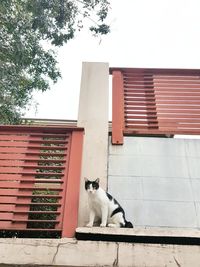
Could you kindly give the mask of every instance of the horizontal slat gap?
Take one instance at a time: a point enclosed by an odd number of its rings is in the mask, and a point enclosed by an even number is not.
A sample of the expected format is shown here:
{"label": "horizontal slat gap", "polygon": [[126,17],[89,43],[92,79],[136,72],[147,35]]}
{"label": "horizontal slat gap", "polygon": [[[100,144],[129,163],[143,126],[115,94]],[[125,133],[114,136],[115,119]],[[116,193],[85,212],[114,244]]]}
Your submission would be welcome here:
{"label": "horizontal slat gap", "polygon": [[196,92],[191,92],[193,93],[186,91],[188,92],[184,92],[180,91],[179,92],[175,91],[176,92],[170,91],[172,92],[166,91],[154,92],[148,91],[134,90],[136,91],[128,92],[124,92],[125,97],[156,97],[175,97],[193,97],[200,96],[200,90]]}
{"label": "horizontal slat gap", "polygon": [[18,168],[16,167],[20,168],[35,169],[39,169],[50,170],[48,169],[55,170],[60,170],[65,169],[65,166],[62,165],[64,164],[62,163],[59,164],[63,164],[59,166],[60,165],[29,165],[24,164],[24,162],[17,161],[13,161],[3,160],[0,159],[0,169],[1,167]]}
{"label": "horizontal slat gap", "polygon": [[43,140],[45,139],[40,140],[30,139],[29,142],[32,143],[39,143],[43,144],[41,143],[52,144],[68,144],[68,140]]}
{"label": "horizontal slat gap", "polygon": [[[200,124],[193,124],[183,123],[167,122],[159,122],[159,127],[170,127],[174,128],[172,127],[179,128],[187,128],[192,130],[195,129],[199,129],[200,131]],[[142,125],[148,125],[148,127],[152,127],[157,126],[155,121],[155,123],[150,122],[152,123],[138,122],[133,122],[135,121],[131,122],[129,121],[127,122],[126,123],[126,127],[129,127],[135,125],[141,126]]]}
{"label": "horizontal slat gap", "polygon": [[62,196],[60,195],[55,195],[39,194],[19,194],[13,193],[13,195],[10,191],[10,193],[7,193],[7,195],[3,194],[3,192],[0,192],[0,196],[8,196],[24,198],[35,198],[33,197],[42,198],[62,198]]}
{"label": "horizontal slat gap", "polygon": [[24,168],[30,169],[29,168],[33,169],[48,170],[61,170],[65,169],[65,166],[50,166],[36,165],[22,165],[23,169]]}
{"label": "horizontal slat gap", "polygon": [[[38,138],[42,139],[47,138],[52,138],[58,140],[63,140],[69,137],[70,135],[70,133],[63,134],[61,133],[62,134],[42,133],[31,133],[29,129],[28,131],[28,127],[26,131],[24,131],[18,132],[22,129],[20,129],[17,131],[10,128],[11,129],[7,131],[3,130],[0,131],[0,136],[6,136],[8,138],[22,138],[20,137],[25,138],[31,139]],[[9,127],[14,127],[12,126],[11,126]],[[56,127],[55,130],[57,130]],[[6,140],[11,140],[9,139],[8,139]]]}
{"label": "horizontal slat gap", "polygon": [[188,86],[195,85],[199,86],[200,84],[200,80],[183,80],[179,79],[175,80],[165,79],[167,80],[153,79],[154,80],[150,79],[124,79],[124,84],[144,85],[153,85],[153,84],[158,86],[158,87],[163,85],[171,87],[173,86],[180,85],[184,85]]}
{"label": "horizontal slat gap", "polygon": [[152,115],[142,114],[139,116],[135,115],[135,113],[134,111],[132,116],[131,113],[127,113],[129,114],[124,116],[126,117],[124,118],[129,119],[136,119],[147,118],[145,119],[158,118],[160,119],[165,118],[167,120],[176,119],[177,122],[177,119],[187,119],[189,121],[193,121],[190,119],[198,120],[196,121],[200,120],[200,114],[195,116],[196,115],[181,115],[176,113],[170,114],[164,114],[156,113],[156,112],[153,114]]}
{"label": "horizontal slat gap", "polygon": [[179,121],[178,123],[176,119],[170,119],[166,120],[158,118],[159,119],[147,119],[139,120],[127,119],[125,120],[126,124],[144,124],[159,123],[159,126],[166,125],[177,125],[177,127],[179,126],[186,125],[184,124],[191,126],[189,127],[195,126],[199,128],[200,126],[200,120],[196,122],[196,121],[191,122],[191,121],[185,120]]}
{"label": "horizontal slat gap", "polygon": [[58,211],[29,211],[23,210],[25,211],[21,210],[19,211],[13,211],[13,214],[54,214],[57,215],[62,213]]}
{"label": "horizontal slat gap", "polygon": [[[35,202],[26,203],[22,202],[18,202],[17,201],[16,206],[54,206],[58,207],[61,206],[61,203],[47,203],[41,202],[33,203]],[[9,204],[13,204],[11,203],[6,203]]]}
{"label": "horizontal slat gap", "polygon": [[151,92],[154,88],[155,92],[157,91],[168,91],[173,90],[171,91],[176,91],[181,90],[179,91],[186,90],[194,90],[199,91],[200,89],[200,85],[198,86],[184,86],[186,85],[180,86],[172,86],[170,87],[165,85],[161,86],[155,86],[148,84],[150,85],[141,85],[129,84],[125,84],[124,87],[127,90],[136,90],[134,89],[141,90],[151,90]]}
{"label": "horizontal slat gap", "polygon": [[60,228],[53,229],[51,228],[29,228],[23,229],[25,228],[19,228],[15,227],[14,229],[7,229],[0,227],[0,229],[4,230],[13,231],[23,231],[21,232],[34,231],[32,232],[37,231],[47,231],[56,232],[60,232],[63,230]]}
{"label": "horizontal slat gap", "polygon": [[[200,113],[200,109],[183,109],[180,107],[176,107],[178,108],[173,107],[173,109],[158,107],[157,108],[157,109],[154,107],[146,107],[142,108],[137,106],[129,106],[131,107],[125,110],[125,114],[155,114],[155,113],[157,110],[157,113],[162,114],[185,114],[189,116],[191,115],[189,114],[197,115],[197,117]],[[155,108],[156,110],[155,112]]]}
{"label": "horizontal slat gap", "polygon": [[22,175],[37,175],[52,176],[61,176],[65,175],[62,173],[55,173],[53,172],[49,173],[51,172],[46,173],[38,172],[21,172]]}
{"label": "horizontal slat gap", "polygon": [[175,96],[177,97],[170,96],[166,95],[168,96],[156,96],[156,98],[154,97],[142,97],[134,96],[136,97],[129,96],[125,96],[125,101],[134,101],[132,102],[139,101],[151,102],[153,101],[157,103],[164,103],[169,101],[174,102],[172,101],[177,101],[181,103],[184,101],[184,103],[200,103],[200,97],[196,96],[190,97],[192,96],[185,96],[187,97],[181,96]]}
{"label": "horizontal slat gap", "polygon": [[157,90],[154,90],[154,88],[136,87],[134,88],[132,87],[128,88],[124,87],[124,93],[125,95],[128,94],[140,93],[141,94],[155,94],[153,93],[160,94],[166,94],[164,93],[173,94],[181,94],[183,95],[188,94],[192,95],[194,94],[198,94],[200,91],[200,89],[186,89],[168,88],[155,88]]}
{"label": "horizontal slat gap", "polygon": [[58,133],[53,134],[51,133],[30,133],[30,135],[31,137],[36,136],[36,137],[40,136],[46,138],[44,137],[53,138],[62,138],[60,137],[65,138],[70,136],[67,132],[66,134]]}
{"label": "horizontal slat gap", "polygon": [[[183,108],[189,107],[188,108],[192,107],[198,109],[200,108],[200,101],[178,101],[178,102],[174,100],[175,101],[167,100],[157,100],[156,103],[157,106],[161,106],[165,107],[165,105],[170,105],[173,107],[173,105],[182,107]],[[142,106],[142,105],[146,106],[150,106],[154,105],[155,107],[155,101],[140,101],[128,100],[124,102],[126,103],[124,104],[128,105],[137,106]],[[166,107],[169,108],[171,108],[170,106]]]}
{"label": "horizontal slat gap", "polygon": [[28,190],[32,190],[30,191],[34,190],[38,190],[41,191],[46,190],[57,191],[61,191],[64,189],[60,188],[57,188],[53,187],[55,188],[43,187],[34,187],[20,186],[22,185],[16,186],[12,185],[8,186],[10,185],[4,186],[0,185],[0,189],[9,189],[7,188],[13,189]]}
{"label": "horizontal slat gap", "polygon": [[43,223],[48,222],[46,223],[50,222],[57,223],[61,222],[58,220],[50,220],[52,219],[46,220],[37,220],[23,219],[13,219],[11,220],[13,223],[22,222],[30,222],[28,223],[33,222],[38,222]]}
{"label": "horizontal slat gap", "polygon": [[[18,171],[20,172],[9,170],[11,171],[3,171],[2,169],[1,174],[18,174],[25,175],[30,176],[28,175],[35,176],[39,175],[42,176],[40,175],[47,176],[61,176],[65,175],[63,173],[45,172],[22,172]],[[12,169],[11,167],[10,169]]]}
{"label": "horizontal slat gap", "polygon": [[67,150],[67,147],[63,146],[30,146],[30,145],[26,148],[31,149],[47,150]]}
{"label": "horizontal slat gap", "polygon": [[[10,159],[10,162],[11,160],[14,164],[16,161],[17,167],[18,166],[20,165],[18,164],[17,163],[19,163],[24,164],[24,162],[28,162],[41,163],[64,163],[67,161],[64,159],[45,159],[33,158],[31,159],[25,158],[18,159],[20,158],[16,159]],[[2,165],[4,161],[5,163],[4,167],[5,166],[7,166],[7,165],[8,159],[2,158],[0,158],[0,160],[2,163]],[[1,156],[6,154],[0,154]],[[10,164],[8,165],[9,167],[10,165]],[[6,155],[8,155],[7,153]],[[27,165],[23,165],[25,166]],[[40,166],[39,164],[38,166]]]}
{"label": "horizontal slat gap", "polygon": [[135,82],[153,82],[153,80],[156,84],[157,82],[162,83],[169,83],[167,82],[174,83],[180,83],[178,82],[185,83],[197,83],[197,85],[200,81],[199,77],[195,76],[191,77],[179,76],[155,76],[155,74],[152,78],[152,75],[146,76],[128,76],[124,75],[123,77],[124,83]]}
{"label": "horizontal slat gap", "polygon": [[46,152],[48,153],[40,152],[32,152],[28,151],[24,154],[28,155],[32,155],[45,156],[55,156],[53,157],[60,156],[65,156],[68,154],[66,153],[52,153]]}

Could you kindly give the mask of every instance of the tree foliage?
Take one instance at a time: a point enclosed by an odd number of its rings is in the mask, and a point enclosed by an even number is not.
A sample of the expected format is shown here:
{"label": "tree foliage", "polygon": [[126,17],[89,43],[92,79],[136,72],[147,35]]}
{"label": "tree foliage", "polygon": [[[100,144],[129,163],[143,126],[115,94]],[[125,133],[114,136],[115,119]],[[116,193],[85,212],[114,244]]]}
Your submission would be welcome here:
{"label": "tree foliage", "polygon": [[82,29],[87,18],[91,22],[90,29],[94,35],[105,34],[109,33],[109,26],[104,23],[109,9],[109,2],[106,0],[16,0],[4,0],[0,2],[0,124],[7,124],[18,123],[23,110],[32,99],[32,92],[35,90],[44,91],[50,88],[50,81],[56,82],[61,75],[57,67],[56,55],[53,49],[44,49],[43,41],[49,42],[54,46],[58,47],[64,45],[69,40],[74,38],[76,32]]}

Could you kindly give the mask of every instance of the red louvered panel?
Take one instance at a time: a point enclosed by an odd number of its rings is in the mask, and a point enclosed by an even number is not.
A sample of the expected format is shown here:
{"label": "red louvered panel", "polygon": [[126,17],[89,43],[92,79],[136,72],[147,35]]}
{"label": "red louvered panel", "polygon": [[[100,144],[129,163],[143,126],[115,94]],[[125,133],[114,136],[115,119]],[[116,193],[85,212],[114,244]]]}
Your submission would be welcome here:
{"label": "red louvered panel", "polygon": [[0,230],[6,231],[31,232],[37,233],[42,231],[59,233],[64,237],[73,237],[77,226],[78,214],[78,205],[79,189],[83,135],[83,128],[52,127],[22,126],[1,126],[0,133]]}
{"label": "red louvered panel", "polygon": [[[122,84],[124,107],[124,134],[155,134],[160,135],[189,134],[200,134],[200,70],[189,70],[167,69],[142,69],[114,68],[110,70],[112,74],[119,70],[123,78],[123,86]],[[117,91],[114,83],[113,88],[113,95]]]}
{"label": "red louvered panel", "polygon": [[[24,127],[10,126],[0,128],[0,230],[52,231],[63,231],[63,222],[66,187],[67,187],[67,180],[74,178],[68,176],[68,168],[70,156],[71,142],[73,129],[69,129],[65,128],[61,129],[43,127]],[[82,137],[83,130],[81,129],[80,141]],[[80,161],[79,166],[75,166],[80,172]],[[77,153],[81,153],[80,149]],[[76,214],[78,211],[76,207]]]}

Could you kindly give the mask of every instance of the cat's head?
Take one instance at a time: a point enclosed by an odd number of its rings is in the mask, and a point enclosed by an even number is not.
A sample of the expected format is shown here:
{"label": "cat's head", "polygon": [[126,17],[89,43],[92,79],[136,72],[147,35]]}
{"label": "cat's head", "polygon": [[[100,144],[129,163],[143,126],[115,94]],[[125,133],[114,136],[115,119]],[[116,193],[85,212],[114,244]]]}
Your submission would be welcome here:
{"label": "cat's head", "polygon": [[96,192],[99,188],[99,178],[97,178],[97,179],[93,181],[89,180],[86,178],[85,179],[85,187],[86,191],[90,194],[95,194]]}

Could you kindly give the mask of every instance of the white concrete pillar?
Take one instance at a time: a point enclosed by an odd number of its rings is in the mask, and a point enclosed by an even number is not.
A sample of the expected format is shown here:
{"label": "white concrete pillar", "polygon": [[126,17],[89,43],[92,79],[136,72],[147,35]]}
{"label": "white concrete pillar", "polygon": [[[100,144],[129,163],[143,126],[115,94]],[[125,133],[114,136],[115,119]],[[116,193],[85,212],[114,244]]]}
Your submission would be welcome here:
{"label": "white concrete pillar", "polygon": [[108,63],[102,63],[84,62],[82,65],[82,73],[79,104],[78,121],[78,127],[84,127],[85,131],[83,149],[82,169],[79,207],[79,226],[85,225],[88,220],[88,209],[87,196],[84,187],[84,177],[86,177],[93,180],[99,177],[101,186],[106,190],[107,184],[107,170],[108,148],[108,107],[109,103],[108,99],[109,93],[109,67]]}

